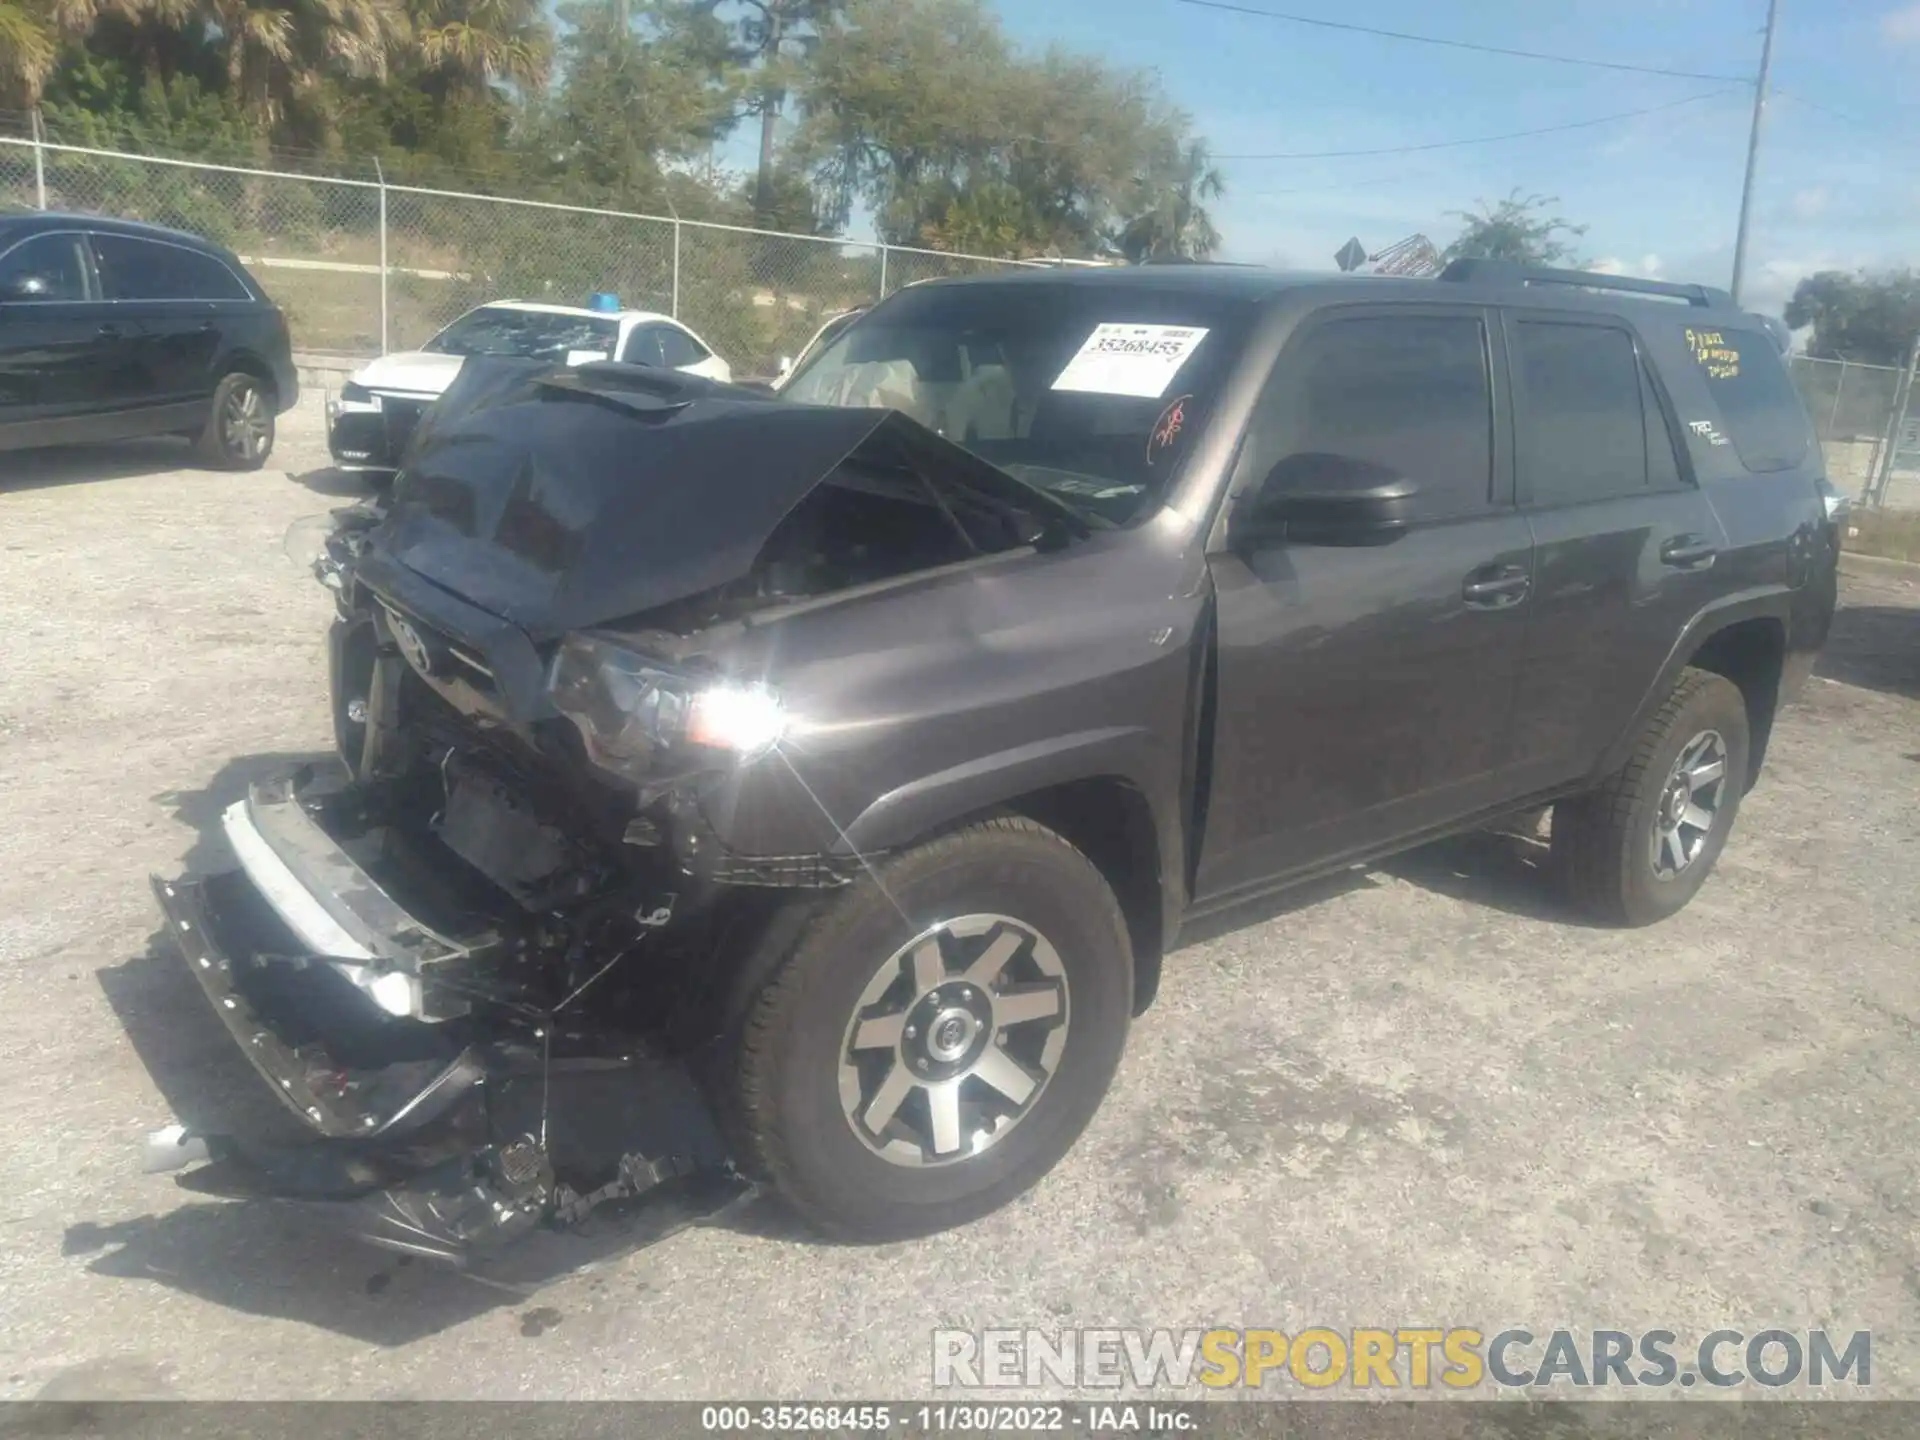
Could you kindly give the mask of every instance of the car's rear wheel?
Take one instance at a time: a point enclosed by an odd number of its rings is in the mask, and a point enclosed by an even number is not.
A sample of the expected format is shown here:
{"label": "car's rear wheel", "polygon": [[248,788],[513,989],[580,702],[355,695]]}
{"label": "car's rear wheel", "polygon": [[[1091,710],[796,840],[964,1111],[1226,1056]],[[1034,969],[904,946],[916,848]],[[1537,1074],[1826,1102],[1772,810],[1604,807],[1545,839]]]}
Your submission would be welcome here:
{"label": "car's rear wheel", "polygon": [[1704,884],[1734,825],[1748,772],[1749,726],[1741,690],[1721,676],[1689,668],[1637,737],[1626,765],[1598,789],[1555,806],[1552,824],[1553,858],[1572,903],[1591,918],[1618,926],[1641,926],[1662,920],[1685,906]]}
{"label": "car's rear wheel", "polygon": [[252,470],[261,468],[272,453],[275,437],[275,412],[271,390],[257,377],[244,371],[227,374],[216,387],[208,418],[196,445],[204,462],[219,469]]}
{"label": "car's rear wheel", "polygon": [[827,902],[802,928],[749,1003],[739,1041],[732,1107],[741,1157],[816,1229],[845,1239],[882,1240],[932,1233],[985,1215],[1031,1187],[1067,1152],[1099,1106],[1119,1062],[1131,1013],[1132,957],[1127,928],[1114,895],[1093,865],[1058,835],[1025,819],[1008,817],[975,824],[895,857]]}

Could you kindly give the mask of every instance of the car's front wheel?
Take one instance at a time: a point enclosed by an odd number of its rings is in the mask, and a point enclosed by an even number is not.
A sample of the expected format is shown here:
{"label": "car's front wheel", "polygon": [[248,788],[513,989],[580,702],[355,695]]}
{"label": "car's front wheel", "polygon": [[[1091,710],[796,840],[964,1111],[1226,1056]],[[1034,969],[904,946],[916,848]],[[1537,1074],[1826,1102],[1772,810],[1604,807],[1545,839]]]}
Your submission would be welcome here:
{"label": "car's front wheel", "polygon": [[242,371],[227,374],[217,385],[206,424],[199,435],[197,447],[204,462],[213,467],[232,470],[254,470],[262,467],[272,452],[275,438],[275,410],[272,392],[258,377]]}
{"label": "car's front wheel", "polygon": [[1028,1189],[1065,1155],[1096,1110],[1118,1066],[1131,1014],[1132,956],[1127,928],[1114,895],[1092,863],[1057,834],[1022,818],[1004,817],[969,826],[897,856],[831,899],[805,925],[752,998],[739,1039],[732,1106],[742,1158],[820,1231],[847,1239],[883,1240],[933,1233],[983,1216]]}

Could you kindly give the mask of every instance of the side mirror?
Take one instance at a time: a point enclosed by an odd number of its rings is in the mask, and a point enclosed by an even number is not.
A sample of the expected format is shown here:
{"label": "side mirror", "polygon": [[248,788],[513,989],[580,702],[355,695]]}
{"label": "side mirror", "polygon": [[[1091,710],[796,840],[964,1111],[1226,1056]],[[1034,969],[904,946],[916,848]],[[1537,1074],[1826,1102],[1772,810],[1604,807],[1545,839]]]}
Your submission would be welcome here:
{"label": "side mirror", "polygon": [[794,360],[792,356],[784,355],[778,358],[777,373],[779,377],[783,378],[790,374],[794,366]]}
{"label": "side mirror", "polygon": [[1259,487],[1248,495],[1231,521],[1235,547],[1281,543],[1332,546],[1363,546],[1389,543],[1407,528],[1417,487],[1412,481],[1380,465],[1351,457],[1320,452],[1300,452],[1280,460]]}

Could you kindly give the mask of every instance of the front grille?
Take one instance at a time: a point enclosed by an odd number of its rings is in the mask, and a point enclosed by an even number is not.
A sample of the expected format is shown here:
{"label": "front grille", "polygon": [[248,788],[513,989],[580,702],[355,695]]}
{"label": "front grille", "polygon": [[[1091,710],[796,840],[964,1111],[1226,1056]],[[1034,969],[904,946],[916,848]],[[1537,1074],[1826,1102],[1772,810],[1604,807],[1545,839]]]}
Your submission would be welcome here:
{"label": "front grille", "polygon": [[381,599],[398,647],[409,665],[431,683],[440,684],[460,680],[479,693],[489,695],[498,694],[497,682],[492,670],[481,656],[417,616]]}

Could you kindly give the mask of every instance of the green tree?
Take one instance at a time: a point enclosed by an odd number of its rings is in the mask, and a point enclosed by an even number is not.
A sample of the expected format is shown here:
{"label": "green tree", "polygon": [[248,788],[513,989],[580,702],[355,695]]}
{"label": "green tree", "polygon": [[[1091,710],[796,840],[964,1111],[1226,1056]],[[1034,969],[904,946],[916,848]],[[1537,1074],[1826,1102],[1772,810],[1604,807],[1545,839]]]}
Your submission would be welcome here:
{"label": "green tree", "polygon": [[844,0],[704,0],[709,11],[717,14],[725,7],[734,39],[734,63],[740,67],[741,116],[758,120],[758,151],[752,195],[757,224],[768,225],[781,205],[791,203],[792,196],[779,191],[777,127],[792,91],[804,78],[807,62],[818,48],[822,35]]}
{"label": "green tree", "polygon": [[618,208],[655,208],[672,204],[679,187],[667,183],[668,169],[703,154],[732,125],[735,99],[728,34],[704,7],[673,0],[576,0],[559,8],[565,31],[559,47],[565,79],[537,120],[529,145],[548,180],[565,182],[570,191]]}
{"label": "green tree", "polygon": [[917,242],[926,221],[942,216],[968,179],[979,179],[1009,128],[997,102],[1013,57],[997,19],[982,0],[850,0],[814,54],[803,99],[804,118],[795,148],[823,184],[833,216],[843,224],[857,200],[872,206],[882,237],[896,243]]}
{"label": "green tree", "polygon": [[[315,99],[325,75],[386,77],[388,59],[405,35],[405,16],[392,0],[206,0],[204,17],[218,32],[225,50],[228,91],[260,129],[290,137],[298,131],[295,112]],[[300,118],[312,123],[325,120],[309,112]]]}
{"label": "green tree", "polygon": [[1905,365],[1920,328],[1920,276],[1910,269],[1877,274],[1824,271],[1801,279],[1783,313],[1787,324],[1794,328],[1813,327],[1806,349],[1811,356],[1885,365]]}
{"label": "green tree", "polygon": [[1158,173],[1148,175],[1145,209],[1128,223],[1120,235],[1120,250],[1133,263],[1156,258],[1206,259],[1218,249],[1221,238],[1205,205],[1224,196],[1225,183],[1204,139],[1189,139]]}
{"label": "green tree", "polygon": [[1586,233],[1587,226],[1572,224],[1551,209],[1559,203],[1557,196],[1524,195],[1517,189],[1495,205],[1482,200],[1477,211],[1450,211],[1450,216],[1463,222],[1461,233],[1442,253],[1446,261],[1464,258],[1496,260],[1535,265],[1575,265],[1575,242]]}
{"label": "green tree", "polygon": [[61,48],[61,31],[55,20],[52,4],[44,0],[0,0],[0,106],[25,109],[37,104],[45,82],[53,70]]}
{"label": "green tree", "polygon": [[[1127,223],[1160,203],[1163,182],[1174,183],[1190,126],[1150,74],[1114,70],[1095,59],[1055,49],[1036,57],[1019,54],[985,0],[847,0],[808,65],[794,157],[820,180],[832,217],[843,224],[857,201],[871,208],[883,239],[953,248],[989,243],[998,254],[1085,253],[1112,248]],[[1193,202],[1204,196],[1205,167],[1194,178]]]}
{"label": "green tree", "polygon": [[544,88],[550,75],[554,49],[553,35],[538,0],[415,0],[411,15],[412,44],[425,68],[449,76],[475,96],[483,96],[493,85],[504,84],[529,92]]}

